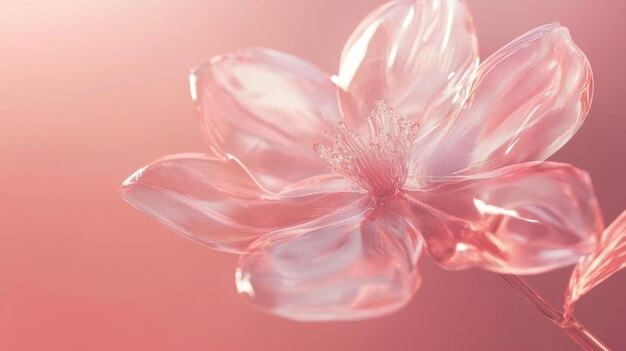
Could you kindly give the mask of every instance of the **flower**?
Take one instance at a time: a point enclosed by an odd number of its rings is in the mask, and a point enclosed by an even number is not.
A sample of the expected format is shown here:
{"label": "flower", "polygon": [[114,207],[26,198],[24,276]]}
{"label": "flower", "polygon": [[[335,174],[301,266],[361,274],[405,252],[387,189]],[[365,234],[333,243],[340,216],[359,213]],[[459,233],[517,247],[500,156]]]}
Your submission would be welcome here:
{"label": "flower", "polygon": [[564,163],[542,162],[566,143],[581,125],[589,109],[592,93],[592,73],[587,59],[571,39],[567,29],[557,24],[544,25],[523,35],[489,57],[480,66],[475,29],[465,2],[456,0],[391,1],[372,12],[358,26],[345,45],[336,77],[300,59],[271,49],[249,48],[215,57],[191,72],[191,91],[212,153],[166,156],[139,170],[121,185],[124,199],[190,239],[223,251],[241,254],[236,273],[237,290],[257,305],[280,316],[298,320],[358,319],[379,316],[398,309],[411,299],[421,281],[417,266],[424,251],[447,270],[476,266],[499,273],[534,274],[570,265],[592,250],[604,226],[588,174]]}

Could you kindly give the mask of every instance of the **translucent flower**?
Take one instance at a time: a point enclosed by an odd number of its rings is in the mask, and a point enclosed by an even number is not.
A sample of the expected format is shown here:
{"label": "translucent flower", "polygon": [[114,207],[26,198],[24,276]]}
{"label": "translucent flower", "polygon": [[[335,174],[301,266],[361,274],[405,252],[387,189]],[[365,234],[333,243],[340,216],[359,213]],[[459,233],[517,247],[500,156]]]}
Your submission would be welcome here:
{"label": "translucent flower", "polygon": [[186,154],[167,156],[141,169],[123,183],[122,194],[127,201],[192,240],[223,251],[241,254],[236,273],[237,290],[261,307],[283,317],[300,320],[357,319],[378,316],[396,310],[409,301],[421,282],[417,266],[424,251],[447,270],[478,266],[498,273],[535,274],[572,264],[593,249],[603,225],[589,175],[569,165],[543,161],[570,140],[587,115],[592,95],[592,73],[587,60],[571,39],[566,28],[554,23],[532,30],[499,50],[480,65],[475,29],[465,2],[456,0],[424,0],[386,3],[371,13],[359,25],[344,46],[338,74],[332,77],[304,60],[271,49],[249,48],[213,58],[191,72],[191,90],[212,154]]}

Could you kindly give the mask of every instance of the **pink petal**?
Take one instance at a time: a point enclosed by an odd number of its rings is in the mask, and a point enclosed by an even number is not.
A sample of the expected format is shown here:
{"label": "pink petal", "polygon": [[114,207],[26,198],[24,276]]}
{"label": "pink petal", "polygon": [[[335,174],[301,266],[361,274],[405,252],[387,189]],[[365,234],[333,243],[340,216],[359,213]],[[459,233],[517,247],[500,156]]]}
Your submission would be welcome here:
{"label": "pink petal", "polygon": [[122,195],[126,201],[188,238],[219,250],[239,253],[245,251],[249,244],[263,234],[310,221],[363,197],[350,182],[342,178],[327,176],[320,179],[311,179],[300,185],[295,185],[283,194],[270,194],[262,189],[236,158],[226,159],[198,154],[180,154],[162,158],[139,170],[122,184]]}
{"label": "pink petal", "polygon": [[195,101],[206,134],[215,152],[232,154],[241,160],[265,187],[273,191],[278,191],[288,184],[313,176],[327,173],[327,165],[319,159],[312,146],[322,139],[322,130],[333,130],[341,118],[336,97],[336,88],[327,74],[311,64],[293,56],[268,49],[250,48],[213,58],[193,71],[190,77],[192,85],[192,97]]}
{"label": "pink petal", "polygon": [[471,96],[446,133],[427,150],[417,150],[418,168],[414,173],[426,177],[444,177],[474,174],[521,162],[543,160],[550,156],[567,142],[583,123],[590,106],[592,95],[592,74],[590,66],[585,56],[572,40],[567,29],[556,24],[549,24],[530,31],[498,51],[481,64],[473,84]]}
{"label": "pink petal", "polygon": [[536,274],[572,264],[595,247],[597,236],[604,226],[591,181],[586,173],[569,165],[549,162],[536,162],[512,166],[479,175],[475,179],[447,183],[429,191],[410,191],[406,193],[413,201],[414,215],[425,238],[429,254],[444,267],[450,269],[461,269],[476,265],[495,272],[518,274]]}
{"label": "pink petal", "polygon": [[436,126],[458,107],[465,97],[469,87],[467,81],[474,72],[478,64],[478,48],[473,21],[464,1],[454,0],[428,0],[424,1],[392,1],[381,6],[368,15],[358,26],[345,45],[342,55],[337,81],[340,88],[340,101],[348,123],[355,129],[367,125],[365,117],[374,109],[376,100],[385,100],[387,104],[420,124],[419,133],[425,134]]}
{"label": "pink petal", "polygon": [[574,270],[566,293],[565,304],[565,308],[567,315],[572,313],[575,302],[588,292],[622,268],[626,267],[626,211],[624,211],[602,234],[599,244],[594,252],[580,261],[576,266]]}
{"label": "pink petal", "polygon": [[376,200],[365,199],[300,227],[274,232],[253,243],[249,252],[241,256],[236,277],[238,292],[247,295],[253,303],[273,313],[287,318],[305,321],[318,320],[348,320],[374,317],[389,313],[403,306],[412,296],[421,280],[417,270],[417,262],[421,255],[422,243],[415,229],[405,219],[406,204],[392,202],[375,205]]}

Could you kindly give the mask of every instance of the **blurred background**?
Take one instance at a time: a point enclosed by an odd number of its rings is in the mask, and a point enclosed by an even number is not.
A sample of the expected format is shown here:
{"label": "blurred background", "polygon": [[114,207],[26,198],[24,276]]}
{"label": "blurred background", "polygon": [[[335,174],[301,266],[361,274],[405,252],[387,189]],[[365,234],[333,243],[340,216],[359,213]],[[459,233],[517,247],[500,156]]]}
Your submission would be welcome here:
{"label": "blurred background", "polygon": [[[122,180],[143,165],[165,154],[206,150],[190,98],[187,75],[190,68],[211,56],[247,45],[269,46],[308,59],[331,73],[336,72],[342,44],[362,17],[384,1],[366,0],[197,0],[159,1],[137,0],[46,1],[0,0],[0,350],[505,350],[575,350],[577,346],[509,288],[497,275],[477,270],[447,273],[426,260],[423,266],[424,284],[414,299],[404,310],[385,318],[359,322],[305,324],[283,320],[258,311],[237,296],[234,284],[235,256],[213,251],[180,237],[123,202],[117,191]],[[556,20],[569,27],[573,37],[592,62],[596,81],[595,97],[588,120],[571,142],[551,159],[572,163],[591,172],[607,224],[626,207],[626,119],[623,112],[626,95],[626,2],[618,0],[468,0],[475,16],[483,58],[530,28]],[[615,350],[626,349],[624,326],[626,322],[626,272],[621,272],[589,294],[578,306],[577,317]],[[570,268],[527,279],[551,301],[560,304]]]}

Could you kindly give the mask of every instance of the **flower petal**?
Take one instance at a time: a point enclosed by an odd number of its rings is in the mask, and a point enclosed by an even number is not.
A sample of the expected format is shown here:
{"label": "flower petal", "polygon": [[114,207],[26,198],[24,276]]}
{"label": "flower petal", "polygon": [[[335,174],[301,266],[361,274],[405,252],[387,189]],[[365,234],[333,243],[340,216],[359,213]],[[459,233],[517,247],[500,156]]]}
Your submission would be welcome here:
{"label": "flower petal", "polygon": [[313,176],[328,173],[327,165],[319,159],[312,146],[322,138],[322,131],[334,129],[341,117],[336,98],[336,88],[327,74],[311,64],[293,56],[268,49],[250,48],[212,58],[209,62],[193,70],[190,77],[192,92],[200,118],[213,150],[219,153],[229,153],[240,159],[265,187],[273,191],[278,191],[288,184]]}
{"label": "flower petal", "polygon": [[461,269],[476,265],[495,272],[518,274],[533,274],[540,273],[575,263],[579,258],[592,250],[603,227],[601,214],[590,179],[586,173],[569,165],[549,162],[538,162],[517,165],[482,174],[473,179],[448,183],[429,191],[411,191],[407,193],[413,202],[415,216],[431,256],[447,269]]}
{"label": "flower petal", "polygon": [[590,66],[585,56],[572,40],[567,29],[556,24],[549,24],[530,31],[498,51],[480,65],[474,81],[470,98],[446,131],[427,150],[416,150],[417,169],[414,173],[423,177],[448,177],[461,176],[484,172],[516,163],[543,160],[550,156],[568,141],[583,123],[590,106],[592,95],[592,74]]}
{"label": "flower petal", "polygon": [[572,274],[566,294],[564,307],[566,314],[571,315],[575,302],[590,291],[596,286],[624,267],[626,267],[626,210],[602,233],[601,239],[595,251],[578,262]]}
{"label": "flower petal", "polygon": [[247,295],[253,303],[275,314],[292,319],[305,321],[318,320],[351,320],[379,316],[396,310],[409,301],[421,280],[417,270],[417,264],[421,254],[422,242],[415,229],[404,219],[405,204],[393,202],[372,207],[375,200],[364,199],[315,221],[298,227],[269,234],[252,244],[249,252],[240,257],[236,278],[238,292]]}
{"label": "flower petal", "polygon": [[368,15],[358,26],[346,43],[343,50],[337,82],[340,88],[340,101],[348,124],[357,129],[367,124],[365,117],[375,108],[375,101],[385,100],[389,106],[420,124],[420,135],[425,134],[439,124],[457,108],[466,96],[469,86],[467,82],[478,66],[478,46],[472,18],[464,1],[454,0],[426,0],[422,1],[392,1],[381,6]]}
{"label": "flower petal", "polygon": [[295,185],[283,194],[272,194],[263,190],[237,159],[212,157],[200,154],[179,154],[160,159],[136,172],[122,184],[122,195],[126,201],[160,221],[186,237],[221,251],[240,253],[245,251],[249,244],[263,234],[310,221],[355,201],[364,196],[348,181],[342,178],[327,176],[320,180],[311,179],[300,185]]}

